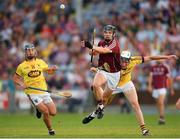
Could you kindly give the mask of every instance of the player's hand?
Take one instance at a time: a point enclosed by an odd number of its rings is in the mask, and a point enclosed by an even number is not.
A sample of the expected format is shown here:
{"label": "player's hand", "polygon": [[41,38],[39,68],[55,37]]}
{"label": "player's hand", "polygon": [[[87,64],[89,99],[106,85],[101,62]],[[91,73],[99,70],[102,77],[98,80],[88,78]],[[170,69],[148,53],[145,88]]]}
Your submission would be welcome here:
{"label": "player's hand", "polygon": [[55,65],[51,66],[50,68],[46,69],[46,71],[48,74],[52,74],[59,68]]}
{"label": "player's hand", "polygon": [[95,55],[93,56],[100,54],[98,52],[94,50],[93,53],[91,49],[89,49],[89,55]]}
{"label": "player's hand", "polygon": [[55,71],[59,68],[58,67],[57,65],[53,65],[51,68],[51,70]]}
{"label": "player's hand", "polygon": [[173,59],[177,60],[179,58],[175,55],[170,55],[169,54],[168,59]]}
{"label": "player's hand", "polygon": [[81,41],[81,47],[86,47],[90,49],[94,48],[93,47],[93,45],[88,41]]}
{"label": "player's hand", "polygon": [[93,67],[91,67],[90,70],[91,71],[95,73],[97,72],[97,68]]}
{"label": "player's hand", "polygon": [[20,85],[20,88],[23,89],[23,90],[28,88],[28,86],[27,85],[23,83],[23,84]]}

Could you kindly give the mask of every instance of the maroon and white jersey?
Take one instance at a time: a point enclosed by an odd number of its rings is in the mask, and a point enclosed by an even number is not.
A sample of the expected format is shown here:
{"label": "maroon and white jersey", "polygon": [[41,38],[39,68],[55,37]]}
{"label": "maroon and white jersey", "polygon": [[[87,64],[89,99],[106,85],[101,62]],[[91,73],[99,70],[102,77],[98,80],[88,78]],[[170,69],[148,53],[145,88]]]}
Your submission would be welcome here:
{"label": "maroon and white jersey", "polygon": [[114,39],[112,41],[108,42],[107,42],[103,40],[98,43],[98,46],[103,47],[110,48],[108,49],[112,50],[112,53],[100,54],[99,53],[98,67],[100,67],[104,65],[104,63],[107,63],[109,66],[111,74],[112,73],[117,72],[121,70],[120,63],[120,48],[118,40]]}
{"label": "maroon and white jersey", "polygon": [[152,85],[154,89],[166,88],[167,75],[169,74],[169,71],[167,66],[163,64],[155,64],[157,65],[153,65],[150,70],[152,74]]}

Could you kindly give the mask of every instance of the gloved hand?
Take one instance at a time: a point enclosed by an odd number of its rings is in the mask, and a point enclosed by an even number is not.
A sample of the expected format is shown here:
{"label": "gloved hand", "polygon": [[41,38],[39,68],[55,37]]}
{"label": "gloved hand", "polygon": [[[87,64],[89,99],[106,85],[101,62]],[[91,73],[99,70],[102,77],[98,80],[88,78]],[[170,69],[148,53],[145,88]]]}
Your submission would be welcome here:
{"label": "gloved hand", "polygon": [[84,41],[84,46],[90,49],[94,48],[93,47],[93,45],[88,41]]}

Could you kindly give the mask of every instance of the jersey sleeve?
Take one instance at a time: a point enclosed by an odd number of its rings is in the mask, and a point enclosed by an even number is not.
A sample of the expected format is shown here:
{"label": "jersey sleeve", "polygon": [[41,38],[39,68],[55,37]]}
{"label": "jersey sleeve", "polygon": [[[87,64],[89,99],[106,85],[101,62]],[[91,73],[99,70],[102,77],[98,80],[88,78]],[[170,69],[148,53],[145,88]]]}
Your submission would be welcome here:
{"label": "jersey sleeve", "polygon": [[20,76],[22,76],[23,75],[22,70],[22,66],[20,64],[17,68],[15,73],[19,75]]}
{"label": "jersey sleeve", "polygon": [[131,58],[133,62],[135,65],[143,63],[143,57],[139,56],[135,56]]}
{"label": "jersey sleeve", "polygon": [[48,65],[45,61],[41,60],[40,61],[42,69],[44,69],[48,68]]}

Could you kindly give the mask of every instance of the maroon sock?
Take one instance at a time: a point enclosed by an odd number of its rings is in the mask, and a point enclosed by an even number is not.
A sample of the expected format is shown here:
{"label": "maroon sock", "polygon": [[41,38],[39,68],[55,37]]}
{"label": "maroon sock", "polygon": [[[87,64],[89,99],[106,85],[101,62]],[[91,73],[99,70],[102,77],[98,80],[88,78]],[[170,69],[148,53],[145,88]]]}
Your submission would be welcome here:
{"label": "maroon sock", "polygon": [[101,100],[99,100],[97,101],[98,105],[102,105],[103,103],[103,101]]}
{"label": "maroon sock", "polygon": [[160,116],[160,119],[164,119],[164,116]]}

